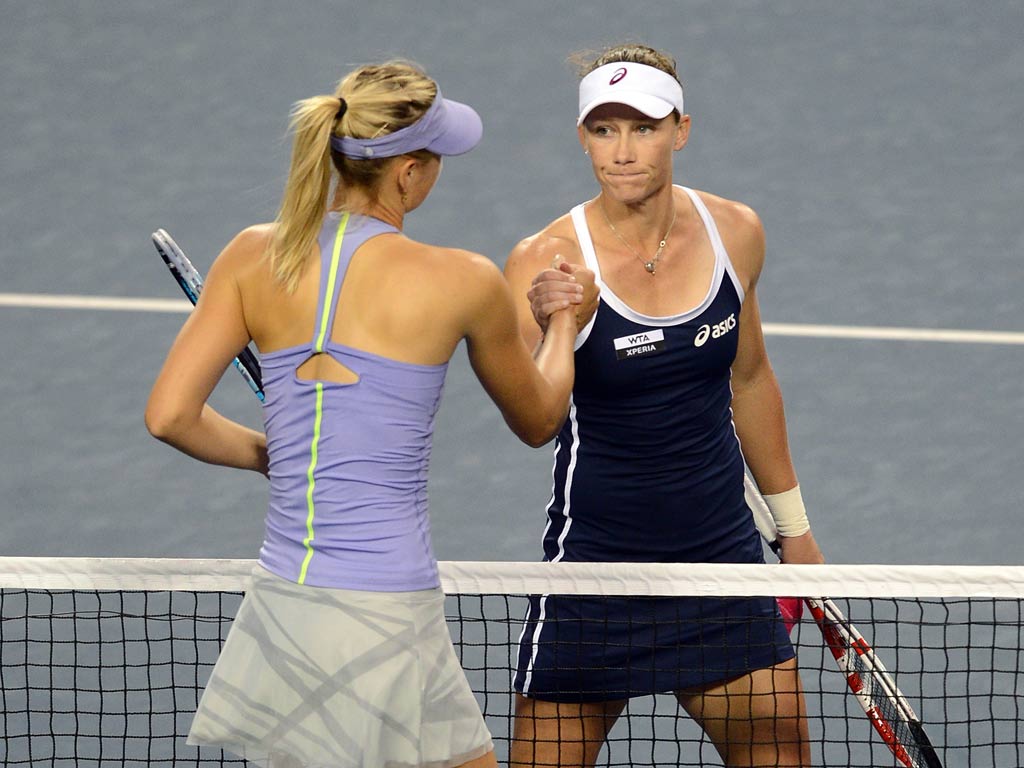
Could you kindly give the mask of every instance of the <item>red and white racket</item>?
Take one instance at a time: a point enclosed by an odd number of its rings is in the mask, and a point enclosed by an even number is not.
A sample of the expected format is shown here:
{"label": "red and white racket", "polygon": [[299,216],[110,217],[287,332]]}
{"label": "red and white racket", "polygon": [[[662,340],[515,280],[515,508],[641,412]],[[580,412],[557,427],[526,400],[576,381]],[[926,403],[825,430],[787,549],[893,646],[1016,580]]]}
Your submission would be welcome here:
{"label": "red and white racket", "polygon": [[[868,642],[849,621],[831,599],[806,597],[805,602],[852,693],[868,717],[872,725],[900,763],[907,768],[942,768],[942,763],[924,730],[922,723]],[[751,478],[745,475],[745,495],[761,535],[776,555],[781,553],[776,526],[766,503]]]}

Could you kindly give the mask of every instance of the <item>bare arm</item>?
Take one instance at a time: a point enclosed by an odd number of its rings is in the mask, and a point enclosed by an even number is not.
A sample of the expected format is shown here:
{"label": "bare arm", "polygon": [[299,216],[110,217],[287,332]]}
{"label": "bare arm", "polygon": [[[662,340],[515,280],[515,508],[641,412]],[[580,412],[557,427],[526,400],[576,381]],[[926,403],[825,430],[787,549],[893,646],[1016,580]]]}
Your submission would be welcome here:
{"label": "bare arm", "polygon": [[[789,448],[783,401],[780,388],[765,351],[756,294],[752,291],[747,294],[741,314],[739,348],[733,368],[733,416],[745,459],[760,489],[767,495],[780,493],[798,486]],[[821,563],[824,559],[810,530],[800,536],[780,537],[783,561],[789,563]]]}
{"label": "bare arm", "polygon": [[493,264],[479,265],[481,287],[474,301],[466,336],[471,365],[489,395],[498,407],[509,426],[520,439],[535,448],[554,438],[565,419],[573,382],[575,325],[572,313],[568,311],[555,312],[546,335],[533,357],[520,334],[510,288]]}
{"label": "bare arm", "polygon": [[151,434],[190,456],[205,462],[252,470],[266,474],[268,466],[265,435],[225,418],[205,403],[224,371],[235,356],[250,339],[243,317],[241,299],[232,274],[231,262],[244,256],[245,238],[237,238],[225,250],[211,268],[198,303],[176,338],[152,389],[145,413],[145,422]]}
{"label": "bare arm", "polygon": [[797,478],[790,455],[782,394],[765,350],[756,293],[751,291],[746,297],[739,321],[740,333],[738,353],[732,371],[734,421],[743,447],[744,457],[763,493],[774,494],[788,490],[797,485]]}
{"label": "bare arm", "polygon": [[[778,494],[795,488],[799,484],[790,453],[782,393],[766,352],[756,291],[756,285],[764,260],[764,235],[759,221],[749,209],[740,216],[740,234],[730,245],[730,252],[735,254],[740,269],[747,279],[746,294],[739,322],[740,333],[736,358],[732,367],[733,417],[745,460],[762,492],[766,495]],[[780,538],[783,560],[792,563],[820,563],[823,558],[812,533],[808,532],[799,536]]]}

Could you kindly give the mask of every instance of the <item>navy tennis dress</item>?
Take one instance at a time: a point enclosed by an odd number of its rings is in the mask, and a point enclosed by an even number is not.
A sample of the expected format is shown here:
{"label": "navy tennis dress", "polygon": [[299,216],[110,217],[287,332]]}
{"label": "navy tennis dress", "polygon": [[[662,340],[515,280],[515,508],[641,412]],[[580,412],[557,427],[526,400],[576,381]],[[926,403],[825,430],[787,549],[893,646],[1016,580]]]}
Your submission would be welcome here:
{"label": "navy tennis dress", "polygon": [[[730,372],[736,353],[743,292],[710,213],[695,192],[678,187],[690,196],[704,223],[716,257],[710,289],[698,307],[674,317],[649,317],[633,311],[603,283],[581,204],[571,212],[586,263],[596,273],[602,296],[596,315],[576,340],[576,378],[570,413],[556,441],[552,493],[543,543],[546,561],[762,563],[761,541],[744,498],[742,456],[732,420]],[[793,658],[794,653],[773,598],[586,598],[546,595],[532,597],[519,645],[515,689],[525,695],[551,701],[600,701],[689,688],[725,680]]]}

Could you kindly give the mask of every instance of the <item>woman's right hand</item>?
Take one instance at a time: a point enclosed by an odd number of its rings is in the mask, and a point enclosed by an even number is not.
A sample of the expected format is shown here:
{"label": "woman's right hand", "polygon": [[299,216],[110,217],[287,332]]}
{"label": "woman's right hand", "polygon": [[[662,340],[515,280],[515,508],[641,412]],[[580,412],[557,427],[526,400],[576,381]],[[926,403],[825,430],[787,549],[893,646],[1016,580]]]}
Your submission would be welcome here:
{"label": "woman's right hand", "polygon": [[539,327],[546,333],[549,321],[556,312],[575,307],[577,331],[581,331],[589,322],[597,308],[599,292],[593,271],[582,266],[568,263],[557,256],[552,267],[541,271],[533,279],[527,295],[533,317]]}

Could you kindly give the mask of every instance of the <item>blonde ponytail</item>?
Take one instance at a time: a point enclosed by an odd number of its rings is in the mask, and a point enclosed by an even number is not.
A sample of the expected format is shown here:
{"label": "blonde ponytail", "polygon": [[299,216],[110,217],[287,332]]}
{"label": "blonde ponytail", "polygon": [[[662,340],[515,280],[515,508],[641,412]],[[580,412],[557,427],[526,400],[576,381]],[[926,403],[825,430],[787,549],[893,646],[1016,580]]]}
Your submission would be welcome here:
{"label": "blonde ponytail", "polygon": [[329,142],[339,105],[337,97],[317,96],[297,103],[292,113],[291,126],[294,136],[290,168],[273,238],[270,245],[269,257],[275,277],[290,291],[294,290],[318,235],[330,191],[332,166]]}
{"label": "blonde ponytail", "polygon": [[[331,135],[365,138],[388,134],[412,124],[430,107],[437,92],[437,85],[416,65],[400,60],[377,65],[364,66],[348,74],[339,84],[334,95],[314,97],[297,102],[292,112],[290,127],[294,135],[290,169],[268,254],[273,273],[289,292],[294,290],[316,243],[331,192],[332,170],[337,172],[339,186],[364,189],[372,200],[376,198],[376,188],[384,168],[394,159],[351,159],[330,149]],[[339,117],[341,98],[347,106]]]}

